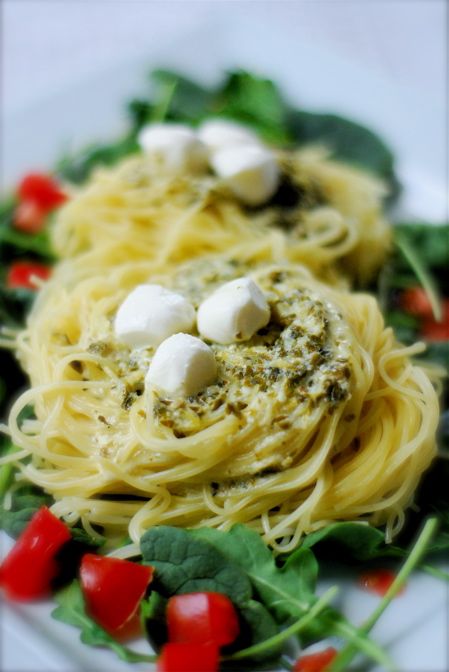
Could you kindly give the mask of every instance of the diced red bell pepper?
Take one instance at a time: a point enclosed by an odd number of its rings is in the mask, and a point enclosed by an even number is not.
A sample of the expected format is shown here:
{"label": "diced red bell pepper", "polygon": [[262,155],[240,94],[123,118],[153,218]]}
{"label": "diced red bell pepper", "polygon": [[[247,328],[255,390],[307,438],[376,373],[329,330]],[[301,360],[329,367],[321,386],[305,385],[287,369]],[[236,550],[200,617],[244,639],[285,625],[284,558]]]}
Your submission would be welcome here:
{"label": "diced red bell pepper", "polygon": [[29,173],[20,182],[18,188],[18,196],[20,201],[31,201],[38,205],[43,212],[48,212],[56,208],[67,200],[67,196],[62,190],[58,182],[51,176],[40,173]]}
{"label": "diced red bell pepper", "polygon": [[301,656],[296,663],[293,669],[293,672],[323,672],[327,667],[335,658],[337,654],[337,649],[330,647],[322,651],[312,654]]}
{"label": "diced red bell pepper", "polygon": [[163,648],[157,663],[157,672],[218,672],[219,668],[219,648],[213,643],[187,643],[168,643]]}
{"label": "diced red bell pepper", "polygon": [[95,621],[111,634],[117,634],[135,615],[152,579],[153,571],[152,567],[125,560],[90,554],[85,554],[82,559],[80,571],[81,586],[85,597],[87,610]]}
{"label": "diced red bell pepper", "polygon": [[405,312],[420,317],[431,317],[433,312],[431,304],[426,291],[421,287],[416,286],[405,289],[400,296],[400,305]]}
{"label": "diced red bell pepper", "polygon": [[437,321],[431,316],[424,319],[421,325],[421,336],[427,340],[435,342],[438,341],[445,341],[449,340],[449,299],[444,299],[442,303],[442,317],[441,321]]}
{"label": "diced red bell pepper", "polygon": [[68,527],[45,507],[41,507],[34,515],[3,562],[0,569],[0,583],[9,599],[24,601],[45,597],[51,593],[51,583],[58,573],[57,553],[65,543],[71,539],[71,533]]}
{"label": "diced red bell pepper", "polygon": [[46,211],[41,208],[35,201],[30,200],[26,200],[19,203],[14,212],[13,219],[13,224],[16,229],[28,234],[35,234],[39,232],[44,228],[46,221]]}
{"label": "diced red bell pepper", "polygon": [[[396,574],[392,571],[388,569],[377,569],[365,572],[359,577],[359,584],[364,589],[382,596],[384,596],[392,585],[396,578]],[[404,585],[398,593],[398,595],[404,592]]]}
{"label": "diced red bell pepper", "polygon": [[223,646],[232,643],[239,634],[239,622],[237,613],[230,599],[223,594],[212,592],[199,592],[187,594],[177,595],[169,599],[167,607],[167,619],[169,638],[170,642],[186,642],[197,643],[212,642],[219,646]]}
{"label": "diced red bell pepper", "polygon": [[23,288],[30,289],[37,289],[36,285],[33,281],[33,276],[47,281],[51,274],[51,268],[43,264],[32,262],[20,261],[12,264],[9,269],[6,279],[6,286],[11,289]]}

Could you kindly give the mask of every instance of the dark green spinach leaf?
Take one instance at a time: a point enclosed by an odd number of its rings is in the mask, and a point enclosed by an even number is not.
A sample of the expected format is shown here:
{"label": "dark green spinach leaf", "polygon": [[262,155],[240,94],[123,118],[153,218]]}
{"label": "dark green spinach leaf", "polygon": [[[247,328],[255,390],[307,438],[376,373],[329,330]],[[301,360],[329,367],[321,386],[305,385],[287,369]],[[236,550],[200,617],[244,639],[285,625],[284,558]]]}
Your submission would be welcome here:
{"label": "dark green spinach leaf", "polygon": [[243,525],[236,525],[230,531],[225,533],[209,528],[204,528],[191,531],[194,536],[211,544],[227,558],[234,562],[246,572],[259,598],[274,616],[278,623],[283,623],[291,619],[295,620],[302,613],[306,612],[315,599],[315,589],[318,567],[312,552],[306,549],[300,549],[291,554],[282,568],[278,567],[272,553],[262,540],[259,534]]}
{"label": "dark green spinach leaf", "polygon": [[237,605],[248,603],[252,593],[250,581],[238,565],[228,559],[211,544],[196,537],[186,530],[165,526],[158,526],[149,530],[142,536],[140,544],[144,562],[153,566],[156,570],[154,582],[155,590],[168,597],[176,594],[203,591],[215,591],[225,594]]}

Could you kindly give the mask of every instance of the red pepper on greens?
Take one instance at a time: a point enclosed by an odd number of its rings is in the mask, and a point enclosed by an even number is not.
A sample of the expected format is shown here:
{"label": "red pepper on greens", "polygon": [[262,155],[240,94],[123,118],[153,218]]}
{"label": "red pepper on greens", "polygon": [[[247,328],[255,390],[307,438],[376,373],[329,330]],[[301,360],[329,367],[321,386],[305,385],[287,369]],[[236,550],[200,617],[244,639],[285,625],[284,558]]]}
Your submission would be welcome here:
{"label": "red pepper on greens", "polygon": [[237,613],[230,599],[224,594],[213,592],[200,592],[177,595],[169,599],[167,607],[167,623],[170,642],[184,642],[197,643],[212,642],[219,646],[224,646],[233,642],[239,634],[239,622]]}
{"label": "red pepper on greens", "polygon": [[[382,596],[384,596],[392,585],[396,578],[396,574],[392,571],[388,569],[376,569],[362,573],[359,579],[359,584],[364,589]],[[398,592],[398,595],[404,591],[404,587]]]}
{"label": "red pepper on greens", "polygon": [[82,559],[80,569],[80,581],[89,614],[97,623],[112,635],[119,636],[121,630],[135,615],[153,577],[153,568],[146,565],[141,565],[131,561],[91,554],[85,554]]}
{"label": "red pepper on greens", "polygon": [[23,601],[33,600],[48,596],[51,592],[51,583],[58,573],[58,566],[56,555],[63,545],[71,539],[71,533],[68,527],[44,506],[35,513],[30,522],[20,536],[0,567],[0,584],[9,599]]}
{"label": "red pepper on greens", "polygon": [[436,321],[432,315],[424,319],[421,324],[421,334],[426,340],[434,342],[441,341],[445,341],[449,340],[449,299],[444,299],[442,303],[442,317],[441,321]]}
{"label": "red pepper on greens", "polygon": [[180,643],[168,643],[163,648],[157,663],[157,672],[218,672],[219,668],[219,650],[216,644],[212,642],[200,643],[191,643],[184,642]]}
{"label": "red pepper on greens", "polygon": [[400,306],[405,312],[418,317],[431,317],[433,312],[432,306],[428,297],[426,290],[421,287],[415,286],[405,289],[400,296]]}
{"label": "red pepper on greens", "polygon": [[46,281],[50,276],[51,272],[51,267],[39,263],[26,261],[17,261],[11,265],[8,271],[6,279],[6,286],[10,289],[14,289],[23,288],[36,290],[37,286],[33,281],[33,276]]}
{"label": "red pepper on greens", "polygon": [[46,213],[36,202],[30,200],[26,200],[19,203],[14,211],[13,220],[13,224],[16,229],[28,234],[37,234],[44,228]]}
{"label": "red pepper on greens", "polygon": [[328,666],[332,663],[337,654],[337,649],[331,647],[319,652],[302,656],[299,658],[293,668],[293,672],[324,672]]}
{"label": "red pepper on greens", "polygon": [[18,203],[13,215],[13,226],[17,229],[28,234],[37,234],[45,227],[47,214],[64,203],[67,199],[66,195],[62,190],[58,182],[52,177],[48,175],[39,173],[29,173],[20,181],[17,191]]}
{"label": "red pepper on greens", "polygon": [[20,181],[17,192],[20,202],[33,202],[40,208],[42,212],[46,213],[61,205],[67,200],[67,196],[62,190],[58,182],[52,176],[40,173],[29,173]]}

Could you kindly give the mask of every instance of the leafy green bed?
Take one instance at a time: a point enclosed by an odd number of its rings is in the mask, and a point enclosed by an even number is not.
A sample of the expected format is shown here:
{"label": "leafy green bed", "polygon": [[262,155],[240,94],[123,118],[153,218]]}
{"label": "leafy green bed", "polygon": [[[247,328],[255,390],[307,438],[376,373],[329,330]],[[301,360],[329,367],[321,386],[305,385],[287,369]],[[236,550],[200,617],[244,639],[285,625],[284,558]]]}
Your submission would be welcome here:
{"label": "leafy green bed", "polygon": [[[150,597],[142,606],[142,615],[151,640],[156,647],[164,640],[163,610],[168,596],[190,590],[216,590],[226,593],[238,608],[245,628],[241,640],[228,654],[223,666],[262,665],[288,663],[283,655],[285,639],[298,634],[302,645],[336,634],[348,643],[334,665],[343,670],[355,651],[362,652],[388,669],[395,669],[387,655],[368,638],[368,632],[414,565],[447,580],[448,576],[430,564],[435,556],[449,550],[449,417],[446,410],[440,428],[439,455],[419,486],[415,510],[409,513],[405,527],[393,544],[386,544],[383,531],[352,522],[335,523],[306,537],[300,548],[288,556],[275,558],[255,533],[239,525],[226,534],[209,529],[188,531],[160,526],[146,533],[141,542],[142,559],[156,567],[156,582]],[[153,96],[131,101],[128,106],[128,130],[120,139],[87,147],[75,155],[63,157],[55,171],[62,179],[82,184],[97,165],[111,165],[137,149],[136,137],[143,124],[158,120],[173,120],[197,124],[210,115],[224,116],[253,126],[267,141],[286,146],[316,143],[325,144],[335,157],[365,169],[383,178],[391,188],[387,206],[392,204],[400,192],[392,153],[377,135],[362,126],[339,116],[294,109],[282,96],[273,82],[241,71],[232,72],[215,88],[208,89],[174,73],[162,70],[152,73]],[[423,285],[438,311],[441,296],[449,295],[447,268],[449,225],[437,226],[416,222],[400,222],[395,225],[395,249],[371,290],[376,293],[384,309],[385,318],[405,343],[412,343],[420,337],[421,318],[405,311],[399,299],[405,288]],[[358,629],[328,604],[334,593],[317,599],[316,578],[329,559],[365,567],[380,560],[405,561],[405,568],[370,622]],[[25,258],[50,264],[54,261],[47,230],[35,235],[18,232],[13,225],[14,195],[3,202],[0,212],[0,324],[15,328],[22,326],[35,295],[31,290],[7,288],[5,275],[12,261]],[[85,644],[108,646],[126,661],[152,660],[151,656],[140,656],[115,641],[87,615],[78,581],[74,579],[58,592],[55,617],[79,627]],[[10,493],[8,506],[0,505],[0,527],[16,538],[39,506],[51,504],[51,497],[33,485],[23,485]],[[2,416],[26,380],[10,351],[0,351],[0,406]],[[448,365],[449,341],[430,343],[423,359]],[[73,532],[72,562],[88,546],[99,544],[76,527]],[[4,497],[14,480],[15,466],[0,467],[0,497]],[[0,435],[1,452],[14,450],[7,437]],[[411,556],[409,550],[420,528],[424,529]],[[73,572],[67,571],[66,580],[73,579]]]}

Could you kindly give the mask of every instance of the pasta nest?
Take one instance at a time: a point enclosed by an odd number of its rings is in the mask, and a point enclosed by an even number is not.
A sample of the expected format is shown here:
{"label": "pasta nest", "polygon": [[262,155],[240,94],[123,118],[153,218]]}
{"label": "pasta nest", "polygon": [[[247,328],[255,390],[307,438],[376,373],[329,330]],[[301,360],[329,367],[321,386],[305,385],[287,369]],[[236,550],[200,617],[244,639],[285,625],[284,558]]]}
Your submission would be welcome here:
{"label": "pasta nest", "polygon": [[137,154],[111,168],[98,170],[84,187],[72,193],[72,197],[56,216],[52,232],[53,245],[59,257],[75,259],[80,272],[94,274],[117,264],[132,260],[151,260],[162,266],[175,265],[198,256],[225,253],[255,262],[275,260],[302,263],[326,281],[336,284],[344,278],[363,283],[367,282],[383,263],[391,243],[390,229],[381,212],[386,191],[382,181],[359,169],[330,160],[324,150],[315,148],[296,151],[277,151],[277,158],[281,174],[280,188],[269,202],[258,208],[243,206],[215,175],[165,175],[145,155]]}
{"label": "pasta nest", "polygon": [[[399,530],[419,479],[434,457],[438,404],[434,386],[427,373],[410,359],[422,346],[403,347],[385,325],[376,300],[365,294],[353,294],[321,283],[299,264],[253,264],[229,256],[194,260],[176,269],[163,271],[153,260],[119,264],[95,276],[77,276],[71,261],[61,265],[40,294],[18,343],[18,353],[33,386],[16,401],[9,420],[13,440],[31,460],[21,466],[23,475],[55,496],[54,512],[70,522],[80,520],[90,532],[99,528],[110,538],[128,533],[135,542],[151,525],[208,526],[226,529],[241,521],[260,532],[267,543],[284,552],[296,546],[303,535],[340,519],[387,525],[390,535]],[[143,384],[154,349],[131,350],[114,337],[113,320],[118,307],[135,285],[151,280],[184,294],[196,306],[219,285],[241,275],[250,275],[264,291],[271,309],[271,322],[247,341],[228,345],[210,344],[218,364],[218,380],[193,397],[170,399]],[[19,424],[20,411],[32,403],[36,418]]]}

